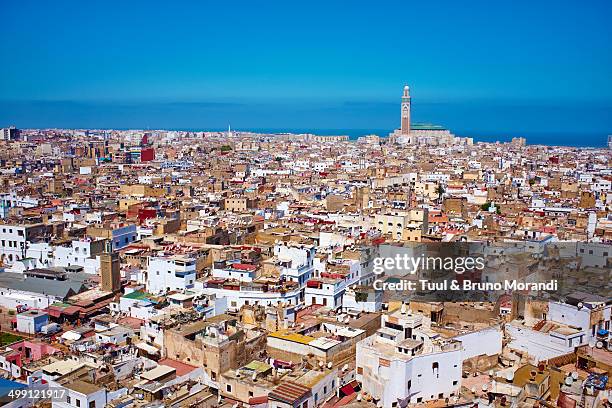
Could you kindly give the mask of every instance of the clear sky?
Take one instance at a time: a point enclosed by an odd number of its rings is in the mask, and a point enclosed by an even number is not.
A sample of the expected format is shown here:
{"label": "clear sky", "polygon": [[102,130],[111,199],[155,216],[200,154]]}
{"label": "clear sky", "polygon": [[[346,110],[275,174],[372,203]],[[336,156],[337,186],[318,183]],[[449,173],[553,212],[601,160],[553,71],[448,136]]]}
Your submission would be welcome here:
{"label": "clear sky", "polygon": [[237,128],[381,129],[397,128],[402,84],[411,85],[415,120],[437,122],[462,132],[569,132],[612,133],[612,4],[609,0],[467,1],[193,1],[4,1],[0,1],[0,53],[0,127],[13,123],[19,126],[220,128],[230,123]]}

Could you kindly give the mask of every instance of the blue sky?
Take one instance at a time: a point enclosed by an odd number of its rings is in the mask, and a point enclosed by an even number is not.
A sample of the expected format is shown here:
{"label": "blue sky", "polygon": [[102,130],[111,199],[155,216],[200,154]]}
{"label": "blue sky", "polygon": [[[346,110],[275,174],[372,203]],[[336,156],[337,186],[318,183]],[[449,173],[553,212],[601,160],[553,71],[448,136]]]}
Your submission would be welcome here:
{"label": "blue sky", "polygon": [[218,128],[230,122],[237,128],[390,129],[398,125],[398,100],[404,83],[411,84],[415,120],[438,122],[462,132],[569,132],[612,133],[612,27],[608,20],[612,10],[611,1],[433,1],[310,1],[304,2],[276,1],[259,2],[238,0],[229,2],[81,1],[1,1],[0,48],[4,60],[0,67],[0,126],[15,122],[18,126]]}

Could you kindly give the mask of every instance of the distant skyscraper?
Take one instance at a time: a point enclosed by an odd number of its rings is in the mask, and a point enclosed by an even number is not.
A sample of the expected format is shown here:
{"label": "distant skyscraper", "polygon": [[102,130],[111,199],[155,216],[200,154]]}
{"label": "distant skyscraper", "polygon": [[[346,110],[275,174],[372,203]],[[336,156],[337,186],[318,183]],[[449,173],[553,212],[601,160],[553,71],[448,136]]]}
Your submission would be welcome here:
{"label": "distant skyscraper", "polygon": [[13,126],[10,127],[1,129],[0,130],[0,140],[12,141],[19,140],[20,140],[21,133],[20,130]]}
{"label": "distant skyscraper", "polygon": [[612,149],[612,135],[608,135],[608,148],[611,149]]}
{"label": "distant skyscraper", "polygon": [[410,97],[409,88],[406,84],[403,91],[401,107],[401,134],[408,135],[410,132],[411,127],[410,122],[410,112],[411,108],[410,103],[411,98]]}

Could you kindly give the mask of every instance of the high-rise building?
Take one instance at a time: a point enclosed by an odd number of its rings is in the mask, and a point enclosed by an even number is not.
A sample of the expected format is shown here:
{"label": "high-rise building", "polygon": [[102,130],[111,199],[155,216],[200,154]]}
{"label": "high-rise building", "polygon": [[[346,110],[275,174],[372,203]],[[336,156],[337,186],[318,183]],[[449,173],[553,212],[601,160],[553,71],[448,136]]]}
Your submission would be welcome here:
{"label": "high-rise building", "polygon": [[121,288],[120,262],[118,253],[112,250],[112,242],[108,239],[105,243],[105,250],[100,256],[101,290],[108,292],[118,292]]}
{"label": "high-rise building", "polygon": [[404,87],[402,98],[401,107],[401,134],[406,135],[410,133],[411,126],[410,121],[410,112],[411,108],[410,103],[411,98],[410,97],[409,88],[406,84]]}
{"label": "high-rise building", "polygon": [[1,129],[0,134],[0,140],[10,141],[14,141],[22,139],[21,138],[21,134],[20,130],[13,126],[10,127]]}
{"label": "high-rise building", "polygon": [[608,135],[608,148],[611,149],[612,149],[612,135]]}

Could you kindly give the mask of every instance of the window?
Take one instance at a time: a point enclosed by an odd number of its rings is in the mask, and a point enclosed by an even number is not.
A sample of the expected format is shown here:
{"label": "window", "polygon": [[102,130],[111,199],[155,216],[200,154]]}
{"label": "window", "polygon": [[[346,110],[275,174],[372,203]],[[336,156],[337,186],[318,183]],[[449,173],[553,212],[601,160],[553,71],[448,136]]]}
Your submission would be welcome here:
{"label": "window", "polygon": [[453,386],[456,386],[458,383],[458,381],[456,380],[454,381],[453,382]]}
{"label": "window", "polygon": [[227,384],[226,387],[226,391],[230,393],[232,392],[232,386],[229,384]]}
{"label": "window", "polygon": [[75,399],[75,401],[76,407],[80,407],[81,406],[81,402],[80,399],[76,398],[78,399]]}
{"label": "window", "polygon": [[70,404],[71,404],[71,398],[69,394],[67,397],[67,403]]}
{"label": "window", "polygon": [[94,401],[90,401],[89,404],[89,408],[95,408],[95,399]]}

